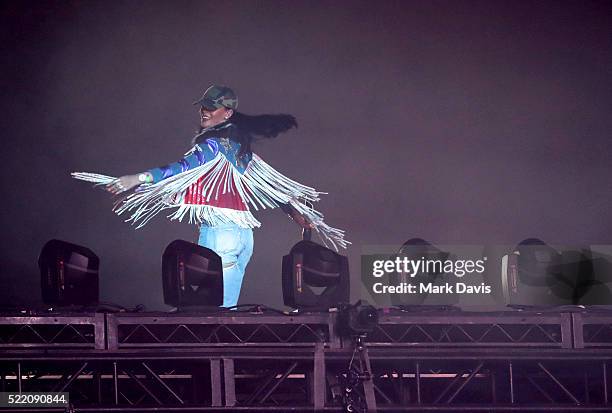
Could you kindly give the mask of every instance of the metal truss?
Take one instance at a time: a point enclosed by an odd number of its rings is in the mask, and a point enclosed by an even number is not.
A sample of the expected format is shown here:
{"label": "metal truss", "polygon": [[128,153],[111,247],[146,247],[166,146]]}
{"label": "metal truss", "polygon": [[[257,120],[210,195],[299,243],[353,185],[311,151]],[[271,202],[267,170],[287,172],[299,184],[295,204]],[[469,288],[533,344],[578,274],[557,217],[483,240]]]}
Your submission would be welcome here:
{"label": "metal truss", "polygon": [[574,348],[612,348],[612,311],[606,311],[604,312],[592,312],[572,313],[574,337]]}
{"label": "metal truss", "polygon": [[323,344],[307,349],[287,347],[279,349],[250,349],[242,348],[208,351],[190,351],[148,350],[131,353],[115,352],[100,354],[89,352],[56,352],[44,354],[5,352],[0,357],[0,391],[25,392],[69,392],[74,411],[165,411],[169,409],[204,411],[213,409],[260,411],[291,406],[312,411],[316,393],[321,401],[325,392],[324,381],[319,379],[315,386],[315,375],[324,380],[323,361]]}
{"label": "metal truss", "polygon": [[318,313],[290,316],[282,316],[256,315],[240,313],[214,316],[204,316],[200,314],[188,315],[178,314],[170,316],[165,314],[108,314],[107,319],[108,348],[113,349],[164,347],[204,347],[233,345],[248,346],[267,346],[271,345],[292,346],[302,346],[322,342],[338,348],[341,342],[334,332],[335,324],[335,316],[325,313]]}
{"label": "metal truss", "polygon": [[400,354],[382,354],[371,348],[370,354],[378,411],[410,410],[435,411],[507,411],[587,411],[612,410],[609,400],[609,388],[608,377],[610,365],[610,355],[596,354],[577,354],[572,351],[535,352],[522,350],[502,353],[494,351],[467,353],[448,353],[443,357],[436,357],[432,353]]}
{"label": "metal truss", "polygon": [[[318,313],[290,316],[262,314],[123,314],[28,317],[0,317],[0,391],[68,391],[71,399],[70,412],[261,411],[347,411],[347,400],[351,399],[353,411],[384,412],[436,411],[453,412],[549,411],[611,411],[609,375],[612,362],[612,315],[605,313],[407,313],[382,314],[378,328],[360,341],[338,337],[335,313]],[[78,335],[80,325],[90,329]],[[348,384],[355,396],[347,397]],[[12,411],[27,412],[23,407]]]}
{"label": "metal truss", "polygon": [[[339,348],[343,343],[336,331],[336,313],[315,313],[286,316],[257,315],[240,313],[219,315],[151,313],[137,313],[99,314],[77,314],[70,316],[0,317],[0,348],[87,348],[104,349],[206,347],[233,345],[244,346],[306,346],[321,342],[332,348]],[[452,347],[524,347],[533,348],[612,347],[612,316],[562,313],[434,313],[397,312],[381,316],[379,326],[368,336],[369,346]],[[576,331],[572,334],[572,322]]]}
{"label": "metal truss", "polygon": [[[69,391],[74,411],[239,411],[343,411],[343,393],[350,367],[356,359],[354,348],[331,349],[319,344],[309,348],[251,348],[156,350],[97,352],[72,350],[68,352],[3,352],[0,359],[0,391]],[[364,363],[356,371],[363,381],[355,390],[365,402],[364,406],[369,412],[418,411],[611,411],[609,378],[612,355],[598,351],[551,350],[545,351],[488,349],[484,351],[440,349],[368,348],[366,344],[362,355]]]}
{"label": "metal truss", "polygon": [[104,349],[106,345],[105,328],[105,316],[101,313],[61,315],[54,314],[35,316],[0,316],[0,349],[7,348],[79,348]]}
{"label": "metal truss", "polygon": [[369,346],[397,346],[406,345],[410,346],[463,347],[495,347],[572,348],[571,315],[567,313],[546,314],[534,313],[519,315],[515,313],[500,313],[496,314],[478,313],[439,314],[424,313],[420,314],[408,313],[399,315],[389,315],[381,317],[378,326],[368,337]]}

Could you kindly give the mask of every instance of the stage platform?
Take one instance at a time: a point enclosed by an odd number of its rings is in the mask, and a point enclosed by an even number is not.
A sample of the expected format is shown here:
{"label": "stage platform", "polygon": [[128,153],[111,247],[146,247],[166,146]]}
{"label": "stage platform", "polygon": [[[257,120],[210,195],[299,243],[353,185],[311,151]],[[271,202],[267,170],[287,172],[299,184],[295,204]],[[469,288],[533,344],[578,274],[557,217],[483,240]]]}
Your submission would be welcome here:
{"label": "stage platform", "polygon": [[[481,312],[379,310],[379,325],[360,342],[339,333],[337,312],[282,315],[276,312],[172,313],[102,313],[0,314],[0,392],[69,392],[71,405],[67,408],[49,408],[44,411],[104,412],[119,411],[293,411],[346,411],[349,403],[354,411],[387,412],[414,411],[549,411],[612,411],[610,400],[609,366],[612,361],[612,312],[573,310]],[[35,411],[27,408],[1,408],[0,411]]]}

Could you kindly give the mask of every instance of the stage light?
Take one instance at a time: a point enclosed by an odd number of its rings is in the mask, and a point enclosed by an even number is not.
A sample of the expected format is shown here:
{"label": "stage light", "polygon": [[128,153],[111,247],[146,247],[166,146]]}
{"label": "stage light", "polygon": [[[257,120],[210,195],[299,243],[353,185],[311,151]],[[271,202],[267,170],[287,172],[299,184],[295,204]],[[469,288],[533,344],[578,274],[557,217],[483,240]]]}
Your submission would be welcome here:
{"label": "stage light", "polygon": [[418,288],[415,293],[407,294],[391,294],[391,303],[396,306],[431,305],[452,305],[460,302],[457,294],[430,294],[426,292],[421,292],[420,285],[432,284],[434,286],[442,286],[448,284],[454,284],[456,280],[455,276],[451,274],[445,274],[443,270],[443,263],[447,260],[452,258],[449,252],[443,251],[424,239],[418,238],[413,238],[406,241],[399,249],[396,257],[406,258],[412,261],[420,261],[434,263],[440,263],[435,265],[427,266],[425,270],[416,275],[403,272],[398,272],[390,273],[389,277],[390,285],[401,285],[405,283],[414,285]]}
{"label": "stage light", "polygon": [[282,278],[283,296],[285,305],[295,308],[303,308],[325,310],[350,301],[348,258],[340,255],[329,249],[310,241],[301,241],[292,247],[289,254],[283,257],[282,268]]}
{"label": "stage light", "polygon": [[589,249],[590,253],[590,259],[592,270],[592,276],[582,280],[578,286],[575,295],[578,304],[585,305],[612,305],[612,245],[591,245]]}
{"label": "stage light", "polygon": [[193,243],[181,240],[175,240],[166,247],[162,257],[162,276],[164,300],[165,304],[179,308],[192,307],[217,307],[223,304],[223,274],[221,258],[212,250]]}
{"label": "stage light", "polygon": [[360,300],[353,305],[345,305],[340,310],[338,318],[338,330],[340,334],[346,336],[363,335],[373,331],[378,324],[379,319],[378,312],[376,308],[368,304],[368,302]]}
{"label": "stage light", "polygon": [[99,297],[99,258],[88,248],[63,241],[54,239],[47,242],[42,249],[38,261],[41,276],[42,298],[44,303],[62,306],[67,305],[94,305],[98,303]]}
{"label": "stage light", "polygon": [[565,283],[565,288],[561,285],[555,285],[556,294],[551,287],[555,282],[561,262],[561,254],[556,250],[539,239],[530,238],[520,242],[512,253],[505,255],[502,259],[502,287],[505,303],[509,305],[546,306],[571,305],[572,300],[574,281]]}
{"label": "stage light", "polygon": [[[505,255],[502,259],[502,287],[505,303],[509,305],[548,306],[553,306],[579,304],[610,304],[610,292],[606,284],[607,278],[600,271],[597,275],[593,268],[609,268],[606,260],[600,257],[594,261],[589,248],[569,248],[560,247],[554,248],[538,239],[530,238],[519,243],[512,253]],[[604,269],[604,273],[610,272]]]}

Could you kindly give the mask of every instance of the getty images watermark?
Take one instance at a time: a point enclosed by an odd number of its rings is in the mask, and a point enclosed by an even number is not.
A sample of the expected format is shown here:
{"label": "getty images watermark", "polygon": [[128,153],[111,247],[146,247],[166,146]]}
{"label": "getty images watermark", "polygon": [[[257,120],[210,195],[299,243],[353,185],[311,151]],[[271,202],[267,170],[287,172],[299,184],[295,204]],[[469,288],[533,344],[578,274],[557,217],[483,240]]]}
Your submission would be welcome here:
{"label": "getty images watermark", "polygon": [[[439,259],[430,259],[423,257],[412,259],[405,256],[392,259],[376,259],[372,261],[372,278],[379,279],[385,275],[394,274],[398,276],[400,283],[390,285],[380,281],[372,283],[372,293],[377,294],[455,294],[491,294],[491,286],[483,282],[478,285],[473,285],[463,282],[445,282],[437,284],[426,278],[412,281],[415,277],[448,274],[461,278],[466,275],[474,274],[484,274],[487,257],[478,260],[462,259],[447,259],[443,261]],[[405,281],[409,277],[411,281]]]}
{"label": "getty images watermark", "polygon": [[487,279],[487,271],[490,267],[488,259],[481,246],[442,246],[438,247],[428,244],[421,240],[415,240],[414,244],[402,246],[400,250],[390,247],[365,247],[361,258],[362,298],[373,300],[379,305],[419,305],[423,304],[456,305],[461,301],[476,305],[485,305],[493,303],[495,288]]}
{"label": "getty images watermark", "polygon": [[[454,282],[446,281],[435,284],[435,280],[431,280],[432,276],[453,275],[458,278],[473,274],[484,274],[487,257],[479,259],[430,259],[423,257],[415,259],[404,256],[398,256],[393,259],[379,259],[375,256],[369,256],[374,258],[371,262],[371,273],[373,280],[371,290],[374,294],[460,294],[490,294],[492,290],[491,286],[482,282],[478,285],[458,281]],[[386,281],[381,278],[386,275],[395,275],[395,277],[388,277]],[[389,285],[389,281],[395,282]]]}
{"label": "getty images watermark", "polygon": [[410,240],[400,247],[364,247],[361,263],[362,298],[372,300],[379,305],[407,306],[424,304],[485,306],[495,304],[529,306],[592,305],[612,305],[612,245],[549,245],[538,239],[529,238],[515,245],[453,245],[435,246],[419,239]]}

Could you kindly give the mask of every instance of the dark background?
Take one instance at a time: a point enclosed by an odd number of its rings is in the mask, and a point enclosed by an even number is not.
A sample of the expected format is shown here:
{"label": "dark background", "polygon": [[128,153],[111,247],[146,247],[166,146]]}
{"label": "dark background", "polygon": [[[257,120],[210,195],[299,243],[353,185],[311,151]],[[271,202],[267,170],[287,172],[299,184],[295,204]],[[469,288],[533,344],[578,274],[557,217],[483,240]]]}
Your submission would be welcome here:
{"label": "dark background", "polygon": [[[1,6],[2,74],[0,178],[2,185],[0,301],[5,304],[29,304],[40,300],[37,254],[48,239],[57,238],[88,246],[101,257],[101,299],[131,306],[142,302],[150,309],[167,308],[162,304],[160,257],[165,245],[177,238],[196,241],[196,227],[159,218],[137,231],[111,212],[111,196],[70,178],[70,171],[90,171],[113,175],[134,173],[178,159],[188,148],[199,118],[192,103],[210,83],[225,83],[236,89],[243,113],[291,113],[299,119],[299,129],[254,147],[256,152],[285,175],[329,193],[318,205],[331,225],[346,229],[354,284],[359,280],[359,257],[364,246],[379,243],[395,248],[415,235],[439,243],[515,243],[533,235],[552,243],[611,244],[612,79],[612,2],[608,1],[283,1],[179,1],[3,2]],[[299,228],[277,210],[257,214],[263,225],[255,231],[255,252],[247,271],[241,301],[281,306],[280,259],[299,238]]]}

